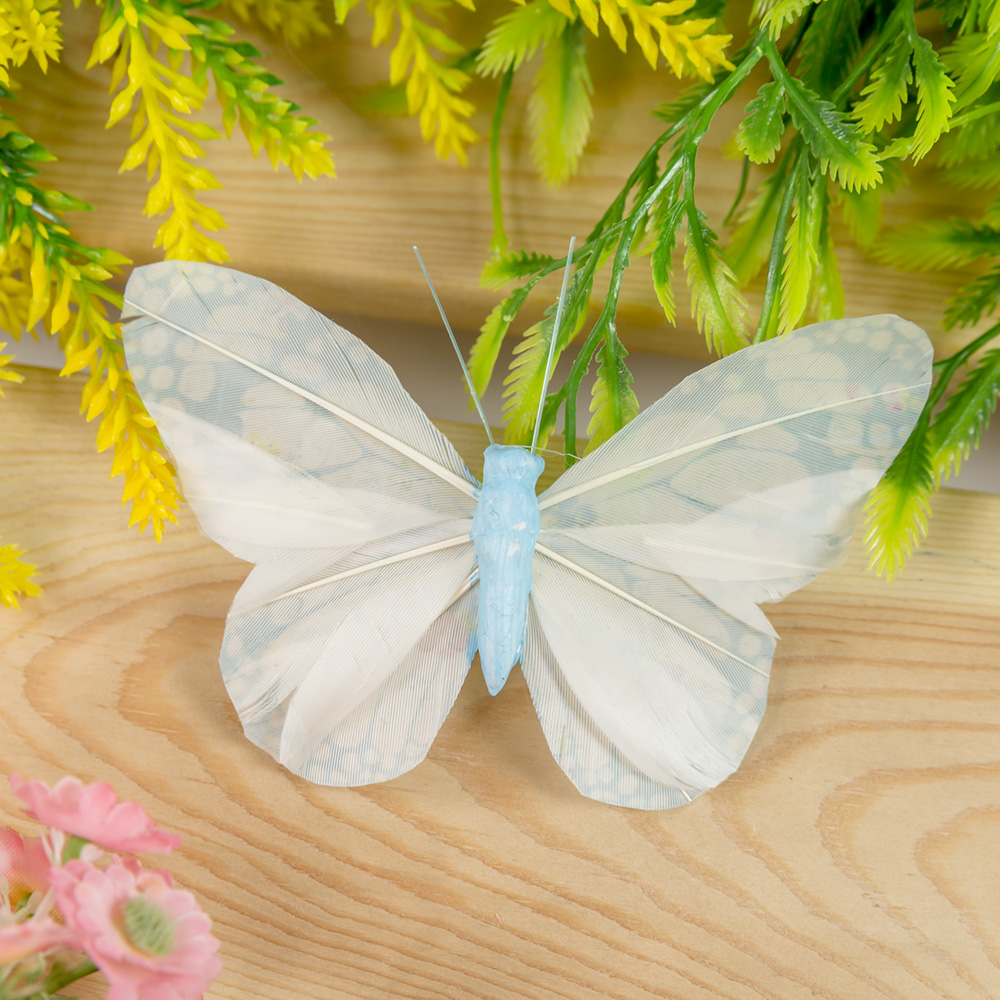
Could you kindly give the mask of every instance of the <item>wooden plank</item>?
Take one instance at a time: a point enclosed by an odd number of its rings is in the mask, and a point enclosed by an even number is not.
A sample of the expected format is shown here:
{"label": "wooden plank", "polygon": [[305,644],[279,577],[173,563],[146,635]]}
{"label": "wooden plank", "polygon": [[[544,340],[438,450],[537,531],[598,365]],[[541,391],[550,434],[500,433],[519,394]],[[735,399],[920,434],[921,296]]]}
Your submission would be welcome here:
{"label": "wooden plank", "polygon": [[[293,52],[266,36],[250,34],[271,69],[288,82],[284,90],[330,133],[340,177],[297,184],[285,170],[274,176],[268,163],[252,161],[243,139],[209,143],[207,164],[225,186],[205,199],[220,210],[231,228],[222,236],[236,266],[275,281],[325,312],[437,324],[437,317],[409,248],[419,243],[457,329],[476,330],[500,295],[479,287],[478,275],[488,255],[491,230],[486,142],[472,146],[468,168],[436,160],[411,119],[370,121],[352,110],[351,102],[359,87],[387,75],[388,51],[367,49],[369,24],[363,11],[354,10],[347,29],[335,28],[330,39]],[[143,169],[123,176],[117,173],[129,141],[126,123],[106,132],[109,68],[85,69],[100,11],[87,7],[64,11],[66,42],[62,63],[45,75],[28,67],[16,111],[22,127],[61,158],[46,168],[44,179],[95,204],[96,213],[72,219],[80,239],[116,248],[141,264],[155,258],[152,242],[157,223],[141,217],[147,187]],[[654,75],[639,57],[624,59],[607,39],[592,46],[596,112],[592,137],[578,177],[560,190],[547,189],[530,167],[522,87],[513,100],[503,150],[503,181],[512,245],[562,255],[570,235],[587,233],[660,129],[650,110],[676,95],[680,85],[663,68]],[[846,246],[839,251],[849,316],[894,311],[934,332],[946,300],[969,276],[906,274],[881,265]],[[623,292],[619,331],[628,348],[704,358],[705,348],[691,321],[686,281],[677,280],[679,329],[668,327],[649,284],[646,259],[636,258]],[[740,164],[723,152],[746,103],[742,99],[723,112],[702,144],[698,175],[699,201],[718,227],[736,191]],[[933,183],[933,171],[926,165],[888,207],[888,222],[954,214],[954,191]],[[480,108],[472,123],[481,135],[487,134],[493,86],[479,81],[470,92]],[[559,290],[555,277],[526,316],[525,326]],[[949,352],[968,334],[935,334],[938,345]],[[747,18],[734,9],[730,30],[744,31]],[[493,18],[505,7],[491,4],[481,16]]]}
{"label": "wooden plank", "polygon": [[[551,760],[519,674],[492,700],[474,669],[426,762],[394,782],[355,790],[321,788],[292,776],[244,739],[215,665],[225,613],[246,567],[200,536],[188,511],[160,546],[128,529],[103,457],[92,453],[93,432],[76,417],[80,381],[31,370],[28,383],[7,392],[0,452],[0,525],[40,565],[45,596],[0,613],[0,767],[51,781],[66,772],[108,781],[186,839],[170,862],[177,879],[203,899],[221,940],[224,972],[208,997],[337,1000],[464,998],[488,1000],[740,1000],[850,997],[854,1000],[984,1000],[1000,995],[1000,935],[998,931],[1000,719],[1000,497],[946,491],[937,504],[929,540],[892,588],[863,574],[860,555],[770,611],[780,634],[767,714],[742,768],[723,785],[680,810],[645,815],[581,798]],[[480,440],[448,427],[472,460]],[[15,812],[11,795],[0,790],[5,818]]]}

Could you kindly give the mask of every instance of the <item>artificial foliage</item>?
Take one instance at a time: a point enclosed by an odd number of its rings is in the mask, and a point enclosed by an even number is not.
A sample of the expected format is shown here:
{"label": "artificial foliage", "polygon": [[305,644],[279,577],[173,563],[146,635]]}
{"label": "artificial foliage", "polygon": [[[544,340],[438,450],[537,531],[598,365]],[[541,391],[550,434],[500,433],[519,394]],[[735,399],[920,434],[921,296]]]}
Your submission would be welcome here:
{"label": "artificial foliage", "polygon": [[[173,468],[127,371],[116,317],[122,298],[111,281],[131,261],[113,250],[86,246],[74,238],[67,214],[90,207],[72,195],[43,186],[38,170],[53,154],[18,129],[14,115],[17,69],[33,58],[45,72],[58,60],[61,46],[59,6],[55,0],[5,0],[0,6],[0,123],[0,326],[16,339],[25,330],[57,336],[66,356],[63,374],[88,370],[80,411],[90,420],[98,420],[97,448],[112,450],[112,474],[124,476],[123,501],[131,503],[130,522],[161,536],[165,522],[173,521],[180,498]],[[287,166],[298,178],[334,173],[325,135],[274,90],[281,82],[260,65],[257,49],[236,39],[231,25],[214,15],[215,4],[192,4],[173,0],[110,0],[104,1],[89,66],[110,65],[108,126],[129,131],[121,170],[145,167],[150,184],[144,212],[162,218],[154,240],[167,258],[228,261],[224,245],[212,235],[226,225],[218,212],[202,202],[202,193],[220,185],[204,164],[204,142],[232,134],[238,124],[254,156],[263,149],[276,167]],[[322,25],[309,0],[268,0],[260,5],[260,19],[298,41]],[[39,592],[22,550],[0,538],[0,603],[16,607],[18,596]],[[222,132],[194,116],[212,97],[220,107]],[[233,4],[236,18],[249,16],[252,2]],[[11,378],[1,366],[0,377]]]}
{"label": "artificial foliage", "polygon": [[[619,192],[574,255],[566,321],[559,330],[555,356],[572,351],[571,373],[545,399],[543,427],[552,430],[562,410],[568,463],[574,460],[581,435],[575,420],[577,398],[587,376],[593,377],[588,447],[604,441],[631,419],[639,409],[615,320],[622,277],[634,257],[647,257],[650,279],[668,322],[676,323],[674,287],[679,279],[690,285],[692,317],[713,353],[725,354],[812,321],[842,317],[846,308],[833,239],[838,215],[853,242],[872,258],[904,269],[929,270],[986,262],[986,269],[945,305],[942,326],[971,328],[967,346],[935,364],[935,386],[912,436],[867,502],[865,536],[872,570],[892,579],[926,531],[932,493],[954,474],[978,443],[1000,395],[1000,349],[986,350],[1000,329],[1000,1],[757,0],[747,41],[717,60],[682,64],[706,78],[655,111],[666,127],[628,174]],[[481,392],[493,376],[503,339],[511,332],[532,288],[567,262],[530,251],[510,252],[504,233],[499,171],[493,171],[494,255],[483,270],[484,284],[515,286],[488,316],[470,356],[470,369]],[[732,101],[745,108],[734,138],[745,168],[726,217],[713,220],[695,194],[700,142],[721,109]],[[540,395],[543,369],[553,335],[553,307],[519,341],[504,385],[509,441],[525,442]],[[944,183],[959,191],[971,214],[883,230],[883,202],[906,182],[913,165],[927,159]],[[752,284],[763,292],[760,307],[752,310],[745,291]],[[601,303],[598,318],[588,328],[586,320],[592,300]],[[727,3],[713,3],[711,14],[725,18]],[[557,181],[574,165],[548,176]],[[757,91],[746,88],[752,70]]]}
{"label": "artificial foliage", "polygon": [[[713,353],[722,354],[846,310],[834,243],[841,231],[873,259],[912,270],[978,265],[981,270],[944,308],[943,326],[970,328],[968,346],[935,364],[936,386],[912,437],[869,501],[866,535],[873,569],[892,578],[925,531],[932,496],[977,446],[1000,392],[1000,351],[989,346],[1000,330],[1000,0],[757,0],[746,25],[747,6],[714,0],[493,0],[478,41],[469,37],[473,0],[95,0],[101,18],[89,64],[109,83],[109,128],[123,136],[123,171],[145,167],[150,186],[143,211],[162,220],[154,241],[165,257],[218,261],[229,259],[218,235],[225,222],[203,199],[218,183],[204,161],[207,144],[240,131],[252,149],[301,178],[334,173],[322,128],[281,97],[279,83],[237,29],[254,20],[292,46],[331,35],[350,19],[369,18],[371,46],[386,49],[386,86],[368,95],[367,109],[409,114],[439,157],[464,163],[471,143],[488,142],[494,232],[482,283],[507,290],[484,322],[469,365],[480,392],[494,376],[504,338],[519,335],[504,383],[508,441],[530,439],[555,319],[554,301],[541,320],[521,330],[518,318],[532,291],[566,261],[510,245],[504,222],[500,139],[513,110],[514,77],[531,77],[524,115],[540,184],[571,184],[585,151],[594,115],[590,58],[607,41],[654,71],[690,81],[674,100],[650,110],[664,121],[663,131],[635,164],[624,164],[622,187],[576,250],[556,352],[573,356],[568,379],[551,385],[544,406],[544,435],[563,421],[569,462],[623,427],[639,410],[616,317],[624,272],[640,256],[667,322],[676,323],[676,283],[688,284],[693,322]],[[160,536],[180,502],[174,471],[125,367],[115,316],[121,303],[115,280],[129,261],[111,249],[86,246],[72,237],[71,213],[89,208],[71,194],[45,188],[38,170],[52,156],[15,124],[18,69],[31,59],[46,71],[60,59],[59,0],[1,0],[0,10],[0,328],[15,339],[25,330],[55,334],[66,351],[65,373],[88,370],[81,411],[98,423],[98,447],[113,451],[112,472],[123,476],[132,522]],[[721,109],[733,102],[744,111],[732,141],[745,166],[727,214],[697,201],[696,188],[701,142]],[[882,206],[922,160],[961,194],[966,213],[885,231]],[[20,549],[0,536],[0,603],[38,590]],[[469,85],[476,76],[492,82],[488,135],[476,134]],[[576,427],[576,398],[591,383],[591,423]],[[200,112],[214,104],[219,128],[206,123]],[[757,309],[747,299],[748,286],[761,293]],[[0,381],[13,379],[0,355]]]}

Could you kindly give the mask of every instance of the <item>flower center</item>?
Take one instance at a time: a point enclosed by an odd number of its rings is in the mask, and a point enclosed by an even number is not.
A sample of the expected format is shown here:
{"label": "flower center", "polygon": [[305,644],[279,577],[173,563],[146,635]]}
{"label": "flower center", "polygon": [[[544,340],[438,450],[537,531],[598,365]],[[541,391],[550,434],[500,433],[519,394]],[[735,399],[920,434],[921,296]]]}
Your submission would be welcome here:
{"label": "flower center", "polygon": [[156,903],[144,896],[136,896],[128,900],[123,907],[124,928],[129,939],[134,946],[149,955],[159,957],[165,956],[173,950],[175,943],[174,928],[168,917]]}

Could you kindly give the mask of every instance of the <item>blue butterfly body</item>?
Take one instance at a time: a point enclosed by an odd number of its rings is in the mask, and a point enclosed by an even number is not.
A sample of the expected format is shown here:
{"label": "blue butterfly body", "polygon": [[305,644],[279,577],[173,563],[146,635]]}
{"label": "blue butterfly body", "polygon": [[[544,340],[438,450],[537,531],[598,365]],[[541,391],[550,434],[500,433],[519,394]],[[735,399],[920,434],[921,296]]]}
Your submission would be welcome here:
{"label": "blue butterfly body", "polygon": [[526,629],[528,601],[531,589],[534,551],[540,527],[540,513],[534,487],[545,465],[541,457],[520,447],[493,444],[485,450],[483,481],[472,522],[471,536],[476,552],[479,581],[478,644],[481,666],[489,692],[496,696],[521,657]]}
{"label": "blue butterfly body", "polygon": [[135,269],[126,288],[123,333],[131,374],[177,465],[184,493],[204,533],[253,567],[232,603],[219,658],[223,677],[248,738],[296,774],[332,786],[355,786],[396,778],[424,760],[464,682],[477,644],[488,690],[498,692],[518,660],[552,756],[581,793],[604,802],[646,810],[682,805],[722,781],[740,764],[763,716],[776,634],[760,607],[805,585],[842,557],[866,497],[906,440],[924,404],[931,380],[932,347],[921,330],[895,316],[824,322],[737,352],[693,374],[535,496],[542,459],[520,447],[489,447],[482,485],[404,389],[389,366],[357,338],[283,290],[261,279],[209,264],[166,262]]}

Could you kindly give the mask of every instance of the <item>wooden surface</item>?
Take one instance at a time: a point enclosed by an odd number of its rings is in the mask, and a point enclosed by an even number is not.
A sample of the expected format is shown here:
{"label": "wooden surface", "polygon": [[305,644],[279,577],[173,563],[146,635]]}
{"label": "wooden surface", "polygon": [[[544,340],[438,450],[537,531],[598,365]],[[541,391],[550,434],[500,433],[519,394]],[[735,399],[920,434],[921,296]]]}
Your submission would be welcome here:
{"label": "wooden surface", "polygon": [[[518,672],[495,700],[474,668],[427,761],[394,782],[357,790],[325,789],[295,778],[244,739],[215,664],[226,610],[247,568],[198,534],[188,511],[161,546],[129,529],[104,458],[92,452],[92,431],[75,416],[80,385],[35,371],[1,403],[0,523],[39,562],[45,594],[19,611],[0,610],[0,769],[53,781],[66,772],[109,782],[186,840],[170,862],[178,881],[202,899],[221,939],[224,972],[207,997],[271,1000],[758,1000],[993,1000],[1000,995],[1000,673],[1000,497],[947,491],[936,505],[930,539],[892,588],[862,574],[860,556],[770,611],[780,634],[768,711],[743,767],[723,785],[680,810],[644,815],[580,798],[551,759]],[[0,789],[0,814],[26,830],[10,794]],[[479,448],[466,432],[455,436],[466,454]]]}
{"label": "wooden surface", "polygon": [[[207,143],[208,165],[225,187],[204,197],[221,211],[231,229],[221,235],[237,267],[277,282],[322,311],[342,317],[352,314],[437,325],[437,316],[409,247],[419,243],[456,329],[476,331],[501,294],[478,287],[479,272],[488,255],[491,230],[486,141],[472,146],[468,168],[438,161],[411,119],[366,119],[351,107],[360,88],[387,77],[388,49],[369,50],[370,20],[357,8],[344,28],[335,28],[329,39],[293,52],[264,35],[248,35],[264,52],[264,63],[287,82],[281,93],[299,103],[333,139],[330,144],[340,176],[299,184],[284,170],[275,175],[266,160],[253,161],[242,137]],[[515,89],[503,142],[503,182],[511,246],[563,255],[570,235],[585,236],[663,125],[649,112],[678,93],[681,85],[663,68],[654,74],[635,51],[623,58],[607,38],[589,44],[595,88],[595,120],[580,176],[559,190],[547,189],[531,168],[524,99],[533,71],[529,69]],[[25,85],[11,111],[24,129],[61,159],[44,167],[43,180],[92,202],[95,213],[71,216],[80,239],[118,249],[140,264],[157,258],[151,246],[158,222],[141,216],[147,188],[144,169],[120,176],[118,169],[129,143],[127,121],[107,132],[109,67],[84,68],[98,24],[97,7],[64,10],[66,42],[62,63],[45,75],[26,66]],[[895,311],[925,328],[948,353],[969,336],[936,331],[946,300],[969,276],[907,274],[875,263],[844,243],[840,256],[848,316]],[[636,258],[624,288],[618,328],[627,348],[701,358],[705,348],[691,321],[686,281],[679,269],[676,283],[680,329],[667,327],[650,285],[647,258]],[[759,80],[754,76],[743,97],[724,110],[701,146],[698,171],[699,204],[719,228],[738,184],[740,162],[723,152]],[[888,206],[886,222],[952,215],[959,210],[954,189],[934,184],[932,167],[924,164]],[[486,136],[495,84],[478,81],[469,92],[479,108],[472,125]],[[518,334],[559,291],[554,276],[512,333]],[[745,33],[749,5],[734,4],[728,30]],[[509,9],[505,0],[479,5],[484,22]],[[461,31],[474,35],[464,13]],[[962,209],[973,195],[962,191]],[[758,303],[760,284],[749,295]]]}

